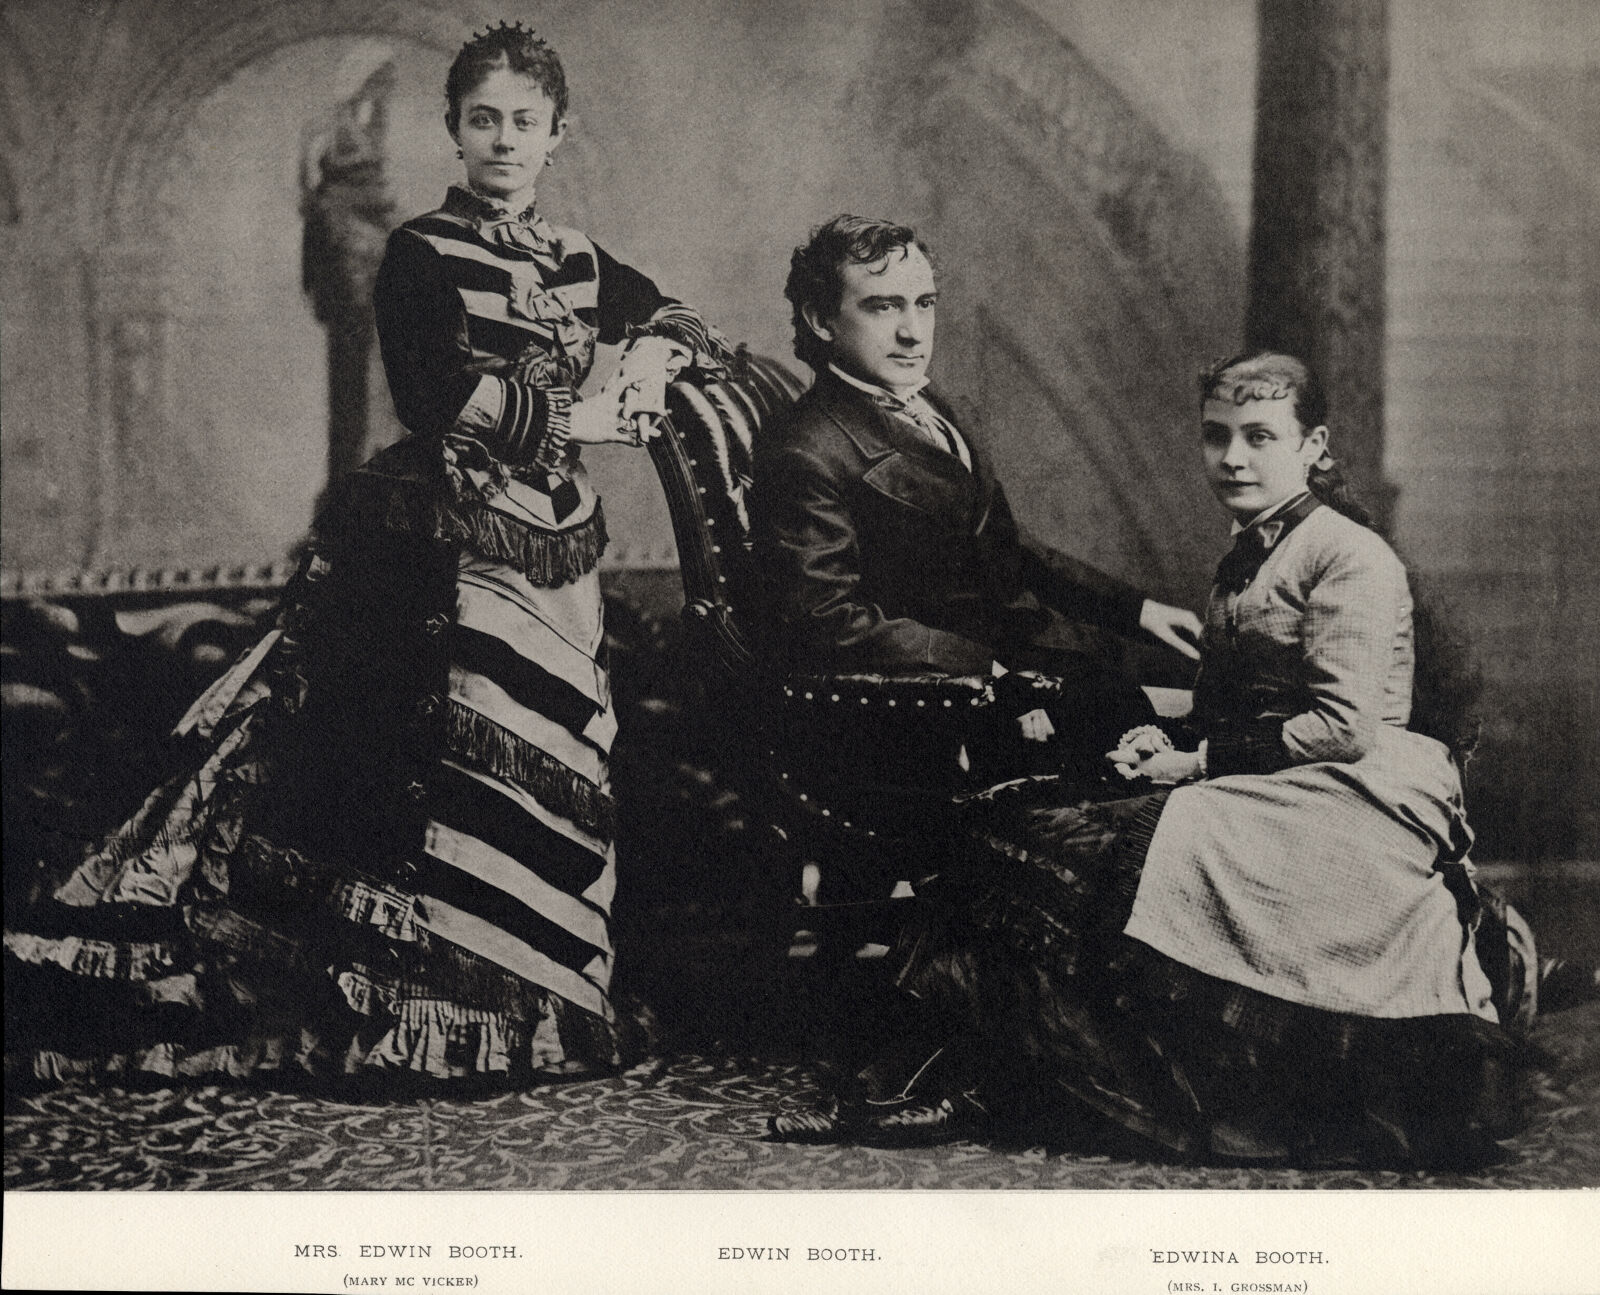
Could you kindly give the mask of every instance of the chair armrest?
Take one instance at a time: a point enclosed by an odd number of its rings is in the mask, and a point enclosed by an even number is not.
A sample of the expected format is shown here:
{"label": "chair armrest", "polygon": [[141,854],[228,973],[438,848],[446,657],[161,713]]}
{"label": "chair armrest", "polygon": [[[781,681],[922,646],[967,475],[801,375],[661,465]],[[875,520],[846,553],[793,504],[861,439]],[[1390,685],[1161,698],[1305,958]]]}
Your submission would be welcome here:
{"label": "chair armrest", "polygon": [[888,675],[862,673],[858,674],[792,675],[781,684],[785,707],[815,706],[945,708],[984,706],[994,700],[988,676],[955,676],[938,674]]}
{"label": "chair armrest", "polygon": [[[985,676],[843,674],[837,675],[794,675],[782,684],[786,704],[813,703],[820,705],[916,705],[941,707],[983,706],[993,702],[992,678]],[[1155,686],[1141,686],[1158,717],[1165,719],[1185,719],[1193,709],[1193,690]]]}
{"label": "chair armrest", "polygon": [[874,827],[878,835],[913,836],[951,808],[950,797],[965,784],[959,753],[972,725],[972,708],[987,706],[994,698],[982,676],[841,674],[791,676],[774,689],[773,760],[788,791],[814,812],[826,805],[834,818]]}

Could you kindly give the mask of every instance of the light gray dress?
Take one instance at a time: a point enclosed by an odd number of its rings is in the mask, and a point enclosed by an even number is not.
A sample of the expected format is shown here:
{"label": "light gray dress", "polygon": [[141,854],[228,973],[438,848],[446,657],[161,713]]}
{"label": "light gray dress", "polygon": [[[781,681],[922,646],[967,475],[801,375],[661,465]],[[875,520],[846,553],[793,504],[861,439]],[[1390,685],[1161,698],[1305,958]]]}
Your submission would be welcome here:
{"label": "light gray dress", "polygon": [[1444,744],[1408,730],[1413,667],[1411,601],[1403,565],[1381,537],[1329,508],[1320,506],[1281,539],[1250,582],[1236,594],[1214,589],[1207,615],[1204,670],[1196,690],[1199,734],[1255,733],[1275,749],[1266,772],[1236,772],[1174,790],[1151,840],[1126,933],[1194,970],[1301,1005],[1364,1016],[1394,1018],[1464,1013],[1495,1021],[1489,987],[1439,867],[1463,861],[1471,843],[1457,770]]}

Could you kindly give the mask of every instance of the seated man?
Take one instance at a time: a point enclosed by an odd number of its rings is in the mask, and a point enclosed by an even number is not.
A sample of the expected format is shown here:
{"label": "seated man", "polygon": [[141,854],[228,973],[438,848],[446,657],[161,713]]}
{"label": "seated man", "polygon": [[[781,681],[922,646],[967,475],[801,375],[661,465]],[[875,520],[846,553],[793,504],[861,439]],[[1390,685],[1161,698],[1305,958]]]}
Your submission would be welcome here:
{"label": "seated man", "polygon": [[1003,675],[1022,668],[1062,679],[1051,705],[1040,707],[1025,682],[996,685],[1001,704],[983,711],[987,722],[969,747],[976,773],[990,781],[1048,769],[1088,772],[1122,730],[1149,717],[1148,702],[1115,669],[1103,646],[1104,630],[1129,637],[1142,630],[1193,659],[1200,630],[1196,614],[1155,601],[1089,565],[1027,539],[1015,520],[984,448],[927,387],[938,296],[933,265],[913,230],[884,221],[841,214],[820,227],[794,254],[785,293],[793,307],[796,354],[816,371],[815,385],[762,438],[756,450],[754,512],[757,552],[789,670],[808,673]]}

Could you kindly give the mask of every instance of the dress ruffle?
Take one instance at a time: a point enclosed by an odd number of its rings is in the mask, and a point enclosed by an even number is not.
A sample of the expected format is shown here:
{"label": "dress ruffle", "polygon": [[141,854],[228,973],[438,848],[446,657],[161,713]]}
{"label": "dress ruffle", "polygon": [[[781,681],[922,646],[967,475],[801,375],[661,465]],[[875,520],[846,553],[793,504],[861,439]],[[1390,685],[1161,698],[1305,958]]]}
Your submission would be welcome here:
{"label": "dress ruffle", "polygon": [[1204,975],[1123,934],[1152,832],[1170,793],[1099,803],[1061,803],[1061,788],[1046,780],[1023,784],[973,808],[992,837],[1009,845],[979,865],[918,888],[927,903],[905,932],[898,953],[901,987],[982,1042],[977,1068],[1001,1109],[1061,1119],[1065,1097],[1176,1153],[1314,1165],[1354,1160],[1416,1165],[1483,1161],[1516,1126],[1513,1042],[1501,1028],[1468,1013],[1384,1020],[1310,1007]]}
{"label": "dress ruffle", "polygon": [[75,976],[128,981],[148,981],[172,972],[177,963],[177,956],[171,945],[163,942],[125,942],[77,937],[48,938],[25,932],[7,931],[4,936],[4,952],[21,962],[40,967],[53,967]]}
{"label": "dress ruffle", "polygon": [[[212,692],[204,726],[215,741],[198,765],[158,788],[129,822],[80,865],[53,899],[30,912],[29,928],[5,931],[8,1056],[33,1081],[273,1077],[284,1082],[396,1071],[439,1080],[473,1076],[530,1081],[541,1075],[610,1070],[621,1064],[615,1024],[444,938],[421,922],[403,859],[390,863],[394,876],[378,877],[274,841],[253,824],[273,786],[272,724],[280,721],[267,680],[281,674],[296,648],[294,636],[274,634],[268,652],[252,655],[258,672],[247,679],[228,674]],[[498,764],[579,820],[610,829],[611,798],[585,781],[586,793],[522,753],[499,751]],[[493,766],[480,734],[463,727],[459,753]]]}
{"label": "dress ruffle", "polygon": [[[7,935],[7,950],[16,960],[7,973],[8,1067],[23,1064],[36,1082],[88,1079],[277,1077],[325,1080],[367,1072],[401,1071],[443,1080],[479,1077],[531,1080],[541,1075],[613,1070],[622,1060],[611,1023],[434,939],[425,941],[427,975],[399,976],[360,963],[318,970],[296,956],[263,963],[218,944],[197,944],[187,951],[189,971],[173,972],[178,952],[163,946],[130,976],[120,974],[129,948],[96,941],[96,957],[85,957],[75,936],[55,940]],[[459,1000],[443,996],[442,982],[458,984]]]}
{"label": "dress ruffle", "polygon": [[349,1001],[371,1005],[370,1017],[338,1030],[284,1023],[274,1031],[269,1025],[236,1041],[202,1044],[160,1040],[123,1050],[70,1052],[54,1046],[7,1053],[7,1079],[53,1084],[79,1080],[108,1083],[172,1080],[274,1080],[287,1084],[403,1073],[435,1080],[481,1079],[514,1082],[613,1070],[621,1063],[613,1043],[579,1010],[552,996],[535,1022],[523,1022],[504,1013],[437,1000],[413,1000],[384,1009],[355,984],[351,972],[340,981]]}

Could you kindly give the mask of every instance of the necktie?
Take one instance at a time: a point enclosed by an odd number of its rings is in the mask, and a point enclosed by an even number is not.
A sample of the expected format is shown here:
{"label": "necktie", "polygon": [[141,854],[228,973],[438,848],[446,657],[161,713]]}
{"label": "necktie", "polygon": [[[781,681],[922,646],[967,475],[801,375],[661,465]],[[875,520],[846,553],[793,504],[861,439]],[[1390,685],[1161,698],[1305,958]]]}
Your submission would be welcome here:
{"label": "necktie", "polygon": [[910,401],[885,401],[884,406],[888,411],[910,421],[935,445],[947,451],[967,468],[971,467],[970,458],[961,439],[946,419],[924,401],[914,399]]}
{"label": "necktie", "polygon": [[1248,526],[1235,537],[1234,546],[1218,565],[1215,584],[1226,594],[1238,594],[1250,583],[1272,550],[1295,527],[1321,505],[1314,495],[1307,494],[1296,503],[1264,522]]}

